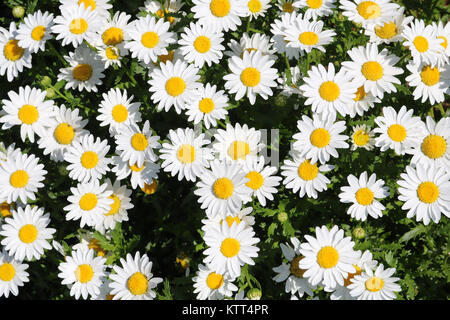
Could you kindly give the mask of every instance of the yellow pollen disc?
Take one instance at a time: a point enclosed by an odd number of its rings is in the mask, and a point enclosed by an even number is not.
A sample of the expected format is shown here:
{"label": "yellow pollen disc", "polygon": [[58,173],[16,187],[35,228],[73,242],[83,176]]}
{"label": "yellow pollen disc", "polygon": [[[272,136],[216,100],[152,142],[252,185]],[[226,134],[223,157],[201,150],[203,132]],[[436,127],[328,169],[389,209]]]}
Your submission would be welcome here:
{"label": "yellow pollen disc", "polygon": [[432,67],[428,65],[424,67],[423,68],[420,75],[421,75],[421,79],[424,84],[428,86],[433,86],[437,84],[439,82],[440,78],[440,73],[438,68],[436,67]]}
{"label": "yellow pollen disc", "polygon": [[103,43],[108,46],[114,46],[122,42],[123,40],[123,30],[119,28],[115,27],[111,27],[109,28],[103,32],[102,37]]}
{"label": "yellow pollen disc", "polygon": [[80,158],[81,164],[85,169],[90,169],[95,168],[99,160],[98,156],[95,152],[91,151],[85,151]]}
{"label": "yellow pollen disc", "polygon": [[218,289],[222,286],[224,281],[223,276],[214,272],[213,272],[209,274],[206,280],[206,283],[208,287],[212,290],[214,290]]}
{"label": "yellow pollen disc", "polygon": [[81,5],[81,3],[84,3],[86,10],[89,7],[91,7],[91,10],[94,10],[96,7],[96,2],[93,0],[79,0],[78,3],[78,5]]}
{"label": "yellow pollen disc", "polygon": [[[240,225],[241,219],[237,216],[233,217],[231,216],[227,216],[225,219],[225,220],[228,224],[230,229],[234,222],[236,222],[238,226],[239,223]],[[223,222],[223,220],[221,220],[221,225]]]}
{"label": "yellow pollen disc", "polygon": [[317,44],[317,43],[319,40],[319,38],[317,34],[313,32],[308,32],[310,31],[301,33],[298,39],[302,44],[310,46]]}
{"label": "yellow pollen disc", "polygon": [[4,52],[3,52],[6,59],[11,61],[15,61],[19,60],[22,56],[24,52],[24,49],[18,45],[18,40],[12,39],[7,42],[4,47]]}
{"label": "yellow pollen disc", "polygon": [[193,44],[195,49],[200,53],[205,53],[209,51],[211,47],[211,41],[208,37],[204,36],[200,36],[196,38]]}
{"label": "yellow pollen disc", "polygon": [[12,280],[14,278],[15,274],[15,268],[9,263],[5,263],[1,265],[0,266],[0,279],[3,281],[8,282]]}
{"label": "yellow pollen disc", "polygon": [[223,177],[225,178],[220,178],[215,181],[213,185],[213,191],[216,197],[220,198],[221,199],[228,199],[233,193],[234,187],[232,182],[230,179]]}
{"label": "yellow pollen disc", "polygon": [[446,37],[442,36],[438,36],[437,39],[442,39],[445,41],[441,42],[441,44],[445,49],[447,49],[448,43],[448,41]]}
{"label": "yellow pollen disc", "polygon": [[37,237],[38,233],[38,232],[37,228],[34,225],[30,224],[26,224],[28,225],[24,225],[19,231],[19,237],[22,242],[27,243],[31,243],[35,241]]}
{"label": "yellow pollen disc", "polygon": [[404,141],[407,135],[407,132],[405,128],[401,125],[397,124],[394,124],[390,126],[387,131],[388,135],[393,141],[400,142]]}
{"label": "yellow pollen disc", "polygon": [[220,250],[222,254],[226,257],[230,258],[233,257],[239,253],[240,249],[240,245],[239,241],[233,238],[226,238],[222,241],[221,245]]}
{"label": "yellow pollen disc", "polygon": [[108,47],[105,51],[105,53],[106,57],[110,60],[117,60],[120,56],[120,52],[118,48],[114,47]]}
{"label": "yellow pollen disc", "polygon": [[432,159],[436,159],[441,157],[445,154],[447,147],[447,143],[445,139],[441,136],[437,135],[428,135],[423,141],[421,147],[422,152],[427,156]]}
{"label": "yellow pollen disc", "polygon": [[363,1],[357,6],[357,10],[360,16],[367,20],[371,19],[375,19],[379,17],[381,14],[381,8],[377,3],[370,1]]}
{"label": "yellow pollen disc", "polygon": [[397,25],[393,22],[388,22],[381,26],[376,26],[374,29],[375,33],[379,38],[384,39],[390,39],[396,36],[398,32]]}
{"label": "yellow pollen disc", "polygon": [[159,55],[158,58],[160,62],[165,63],[168,61],[173,61],[173,59],[175,51],[173,50],[167,52],[169,53],[165,55]]}
{"label": "yellow pollen disc", "polygon": [[85,283],[89,282],[93,278],[94,274],[93,268],[90,265],[86,264],[80,264],[75,271],[75,276],[77,280],[81,283]]}
{"label": "yellow pollen disc", "polygon": [[109,293],[106,295],[105,301],[106,300],[113,300],[113,299],[115,295],[113,295]]}
{"label": "yellow pollen disc", "polygon": [[89,243],[88,246],[89,249],[93,249],[96,252],[98,256],[102,256],[102,257],[106,255],[106,251],[102,248],[98,240],[94,238],[92,238]]}
{"label": "yellow pollen disc", "polygon": [[298,168],[298,174],[301,179],[308,181],[315,179],[317,177],[319,170],[317,164],[318,163],[312,164],[311,165],[310,160],[305,160]]}
{"label": "yellow pollen disc", "polygon": [[373,201],[374,197],[374,193],[368,188],[360,188],[356,193],[355,195],[357,202],[361,205],[365,206],[370,205]]}
{"label": "yellow pollen disc", "polygon": [[84,19],[80,18],[75,18],[77,19],[72,20],[69,26],[69,29],[71,33],[76,34],[82,34],[86,31],[88,27],[88,23]]}
{"label": "yellow pollen disc", "polygon": [[422,53],[422,52],[426,52],[428,50],[429,46],[428,40],[424,37],[422,36],[418,36],[414,39],[413,43],[415,47],[417,50],[418,51]]}
{"label": "yellow pollen disc", "polygon": [[170,16],[168,16],[169,11],[166,10],[164,11],[161,9],[154,14],[157,16],[161,18],[165,18],[168,22],[172,24],[174,22],[175,18],[176,17]]}
{"label": "yellow pollen disc", "polygon": [[178,149],[177,154],[177,156],[178,160],[184,164],[186,164],[194,162],[196,153],[195,150],[195,149],[192,145],[188,144],[184,144]]}
{"label": "yellow pollen disc", "polygon": [[22,188],[26,186],[28,182],[29,178],[29,176],[27,172],[23,170],[18,170],[11,174],[10,179],[10,185],[14,187],[15,188]]}
{"label": "yellow pollen disc", "polygon": [[246,159],[246,157],[250,152],[250,148],[249,144],[243,141],[236,140],[230,145],[227,151],[227,154],[234,160],[242,159]]}
{"label": "yellow pollen disc", "polygon": [[248,3],[248,7],[249,9],[252,13],[256,13],[261,11],[262,5],[260,1],[258,0],[251,0]]}
{"label": "yellow pollen disc", "polygon": [[329,132],[326,129],[322,128],[318,128],[313,131],[310,136],[310,141],[313,146],[320,148],[322,148],[328,145],[331,137]]}
{"label": "yellow pollen disc", "polygon": [[112,116],[115,122],[121,123],[127,120],[128,116],[128,111],[126,107],[121,104],[117,104],[119,105],[115,105],[112,110]]}
{"label": "yellow pollen disc", "polygon": [[367,95],[364,89],[364,86],[362,86],[358,88],[356,94],[356,98],[355,96],[354,101],[359,101],[363,100],[366,96]]}
{"label": "yellow pollen disc", "polygon": [[86,193],[80,198],[79,203],[80,208],[85,211],[89,211],[95,208],[97,204],[98,200],[97,196],[95,194],[91,193]]}
{"label": "yellow pollen disc", "polygon": [[338,85],[335,82],[331,81],[327,81],[323,83],[322,83],[320,87],[319,88],[319,93],[322,99],[323,99],[329,102],[335,101],[340,95],[340,89]]}
{"label": "yellow pollen disc", "polygon": [[210,3],[210,10],[213,15],[220,18],[223,17],[227,16],[230,10],[231,6],[230,1],[228,0],[212,0]]}
{"label": "yellow pollen disc", "polygon": [[354,143],[359,146],[363,146],[367,144],[370,138],[366,131],[364,130],[359,130],[354,133],[353,138]]}
{"label": "yellow pollen disc", "polygon": [[53,135],[55,139],[59,144],[68,145],[72,142],[75,136],[75,131],[72,126],[67,123],[60,123],[55,129]]}
{"label": "yellow pollen disc", "polygon": [[362,271],[363,270],[359,267],[355,265],[352,265],[355,267],[356,271],[356,273],[349,273],[346,279],[344,279],[344,286],[346,286],[346,287],[352,283],[351,280],[352,279],[357,275],[361,275]]}
{"label": "yellow pollen disc", "polygon": [[181,95],[185,90],[186,86],[185,82],[182,78],[178,77],[173,77],[169,79],[168,79],[165,85],[166,92],[170,95],[174,97]]}
{"label": "yellow pollen disc", "polygon": [[46,29],[44,26],[38,26],[32,29],[31,36],[33,40],[38,41],[42,40],[44,38]]}
{"label": "yellow pollen disc", "polygon": [[307,0],[306,2],[308,6],[312,9],[317,9],[322,6],[322,0]]}
{"label": "yellow pollen disc", "polygon": [[368,291],[375,292],[379,291],[383,288],[384,284],[384,281],[380,278],[376,277],[372,277],[365,281],[365,286]]}
{"label": "yellow pollen disc", "polygon": [[112,195],[107,198],[114,200],[113,204],[110,205],[111,208],[109,212],[105,214],[105,216],[109,216],[114,215],[118,213],[121,207],[121,201],[119,197],[115,194]]}
{"label": "yellow pollen disc", "polygon": [[140,272],[137,272],[128,278],[127,283],[127,287],[130,292],[134,295],[141,295],[147,292],[148,288],[148,280],[145,275]]}
{"label": "yellow pollen disc", "polygon": [[29,125],[35,122],[39,119],[39,113],[36,107],[36,106],[31,105],[27,104],[21,107],[18,112],[18,117],[22,122],[23,124],[27,124]]}
{"label": "yellow pollen disc", "polygon": [[294,257],[290,264],[290,273],[296,277],[301,279],[306,270],[304,269],[299,268],[299,263],[304,257],[301,255]]}
{"label": "yellow pollen disc", "polygon": [[292,13],[294,10],[293,4],[291,2],[287,2],[283,4],[283,12]]}
{"label": "yellow pollen disc", "polygon": [[259,173],[255,171],[250,171],[245,177],[250,179],[249,182],[246,183],[247,186],[254,190],[258,190],[263,184],[264,183],[264,179],[263,176]]}
{"label": "yellow pollen disc", "polygon": [[131,140],[131,144],[134,149],[138,151],[143,151],[147,148],[148,144],[148,141],[145,135],[141,133],[136,133],[132,136]]}
{"label": "yellow pollen disc", "polygon": [[159,37],[157,33],[150,31],[144,33],[141,38],[141,43],[147,48],[154,48],[159,42]]}
{"label": "yellow pollen disc", "polygon": [[382,78],[384,73],[381,64],[375,61],[369,61],[365,63],[361,66],[361,71],[365,78],[372,81],[376,81]]}
{"label": "yellow pollen disc", "polygon": [[129,164],[129,167],[130,169],[135,172],[139,172],[143,170],[145,166],[145,164],[140,167],[139,167],[135,164],[131,166]]}
{"label": "yellow pollen disc", "polygon": [[245,86],[249,87],[253,87],[259,84],[261,75],[259,71],[255,68],[249,67],[242,71],[240,77],[241,81]]}
{"label": "yellow pollen disc", "polygon": [[429,204],[435,202],[439,196],[439,189],[435,183],[431,182],[424,182],[419,185],[419,186],[417,190],[417,195],[420,200],[421,201]]}
{"label": "yellow pollen disc", "polygon": [[214,101],[210,98],[203,98],[199,103],[199,110],[204,113],[207,114],[213,111],[215,106]]}
{"label": "yellow pollen disc", "polygon": [[325,246],[318,252],[317,257],[317,263],[318,263],[320,267],[328,269],[333,267],[337,264],[339,259],[339,255],[336,249],[330,246]]}
{"label": "yellow pollen disc", "polygon": [[93,71],[92,67],[88,64],[78,64],[73,70],[73,78],[79,81],[86,81],[90,79],[92,75]]}
{"label": "yellow pollen disc", "polygon": [[1,203],[0,206],[0,213],[3,218],[12,216],[11,208],[12,206],[5,201],[6,202]]}
{"label": "yellow pollen disc", "polygon": [[153,179],[151,184],[144,183],[144,188],[141,188],[142,191],[147,194],[150,195],[155,193],[157,189],[158,184],[157,180]]}

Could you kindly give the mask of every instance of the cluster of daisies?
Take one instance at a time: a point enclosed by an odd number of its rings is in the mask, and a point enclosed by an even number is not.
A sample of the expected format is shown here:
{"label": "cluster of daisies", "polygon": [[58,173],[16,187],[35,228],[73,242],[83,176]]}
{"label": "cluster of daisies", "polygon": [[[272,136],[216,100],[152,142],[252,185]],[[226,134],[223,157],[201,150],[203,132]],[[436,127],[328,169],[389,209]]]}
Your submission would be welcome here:
{"label": "cluster of daisies", "polygon": [[[150,99],[158,111],[184,113],[188,121],[196,127],[172,129],[163,141],[140,112],[141,103],[124,89],[112,88],[104,92],[94,121],[107,128],[114,145],[86,130],[87,121],[77,108],[70,108],[46,98],[46,91],[28,86],[20,87],[3,99],[0,120],[4,131],[19,125],[21,140],[36,144],[49,159],[66,165],[68,176],[74,183],[64,208],[66,220],[79,221],[80,227],[106,234],[119,223],[127,221],[134,188],[151,195],[156,191],[160,170],[193,184],[198,201],[206,216],[203,220],[204,259],[193,279],[197,299],[219,299],[243,296],[234,283],[244,266],[253,265],[259,251],[251,205],[254,200],[262,206],[273,200],[280,184],[302,197],[317,198],[330,182],[326,175],[333,170],[332,160],[339,157],[338,149],[394,150],[397,156],[412,156],[398,183],[398,196],[408,217],[427,224],[440,221],[442,214],[450,218],[450,118],[444,117],[438,121],[413,115],[414,108],[384,106],[374,129],[364,124],[353,127],[351,136],[346,135],[345,117],[355,118],[381,103],[385,94],[395,93],[404,70],[398,66],[401,58],[389,52],[390,43],[400,43],[411,56],[406,80],[413,91],[414,99],[433,104],[443,102],[450,91],[450,52],[446,42],[450,37],[450,23],[425,25],[424,21],[403,15],[405,9],[388,0],[321,0],[277,1],[275,6],[268,0],[193,0],[193,21],[181,29],[176,25],[186,14],[182,1],[146,1],[135,18],[124,12],[113,12],[108,0],[60,0],[59,15],[39,11],[28,15],[18,27],[13,21],[8,29],[0,28],[0,75],[12,81],[26,68],[31,68],[32,55],[54,48],[50,41],[56,40],[72,51],[62,58],[68,66],[59,70],[58,81],[65,81],[64,89],[97,93],[102,85],[106,68],[120,68],[123,57],[135,58],[147,73]],[[120,260],[121,265],[106,265],[107,255],[90,232],[86,233],[68,255],[53,237],[55,230],[45,209],[27,204],[44,185],[46,171],[41,159],[12,145],[0,144],[0,208],[5,220],[0,226],[2,251],[0,255],[0,296],[18,295],[18,288],[28,281],[27,261],[39,260],[46,250],[55,249],[65,256],[58,275],[76,299],[152,299],[157,296],[153,289],[163,280],[152,275],[152,263],[147,255],[139,252]],[[286,281],[286,293],[301,297],[321,286],[335,299],[394,299],[400,288],[392,270],[373,260],[370,251],[362,253],[353,249],[354,243],[336,226],[330,229],[316,227],[316,238],[305,234],[305,244],[295,238],[280,247],[286,262],[274,269],[276,282]],[[243,124],[226,123],[221,130],[215,128],[227,118],[230,98],[248,100],[253,106],[258,96],[266,101],[275,92],[305,100],[304,105],[311,106],[312,116],[300,115],[289,155],[279,170],[262,153],[266,148],[261,131]],[[337,35],[335,31],[324,29],[324,20],[337,11],[359,26],[369,38],[367,45],[352,48],[338,71],[335,63],[313,65],[305,75],[296,65],[282,73],[274,67],[279,57],[295,62],[316,49],[324,53]],[[350,203],[347,214],[359,221],[381,217],[385,207],[382,202],[392,191],[373,173],[364,171],[359,176],[349,175],[338,196],[341,203]],[[244,32],[240,39],[224,43],[225,34],[240,30],[244,20],[261,19],[272,7],[279,12],[266,34]],[[200,70],[225,62],[228,69],[222,88],[215,84],[200,82]],[[113,173],[114,180],[105,177]]]}

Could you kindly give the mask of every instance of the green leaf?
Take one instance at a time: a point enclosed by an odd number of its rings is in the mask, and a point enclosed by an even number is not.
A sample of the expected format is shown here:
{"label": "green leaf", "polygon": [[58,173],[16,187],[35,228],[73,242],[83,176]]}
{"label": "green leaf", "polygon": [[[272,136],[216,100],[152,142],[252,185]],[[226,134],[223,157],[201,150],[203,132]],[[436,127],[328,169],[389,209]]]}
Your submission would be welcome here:
{"label": "green leaf", "polygon": [[425,232],[427,229],[423,224],[419,225],[413,229],[407,232],[401,237],[399,241],[400,243],[405,242],[407,242],[413,238],[414,238],[420,234]]}

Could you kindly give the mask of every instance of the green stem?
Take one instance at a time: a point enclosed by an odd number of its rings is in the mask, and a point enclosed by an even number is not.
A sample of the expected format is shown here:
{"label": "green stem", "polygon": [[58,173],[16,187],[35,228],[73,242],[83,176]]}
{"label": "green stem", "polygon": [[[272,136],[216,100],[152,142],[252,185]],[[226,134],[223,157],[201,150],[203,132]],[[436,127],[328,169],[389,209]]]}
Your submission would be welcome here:
{"label": "green stem", "polygon": [[67,62],[58,50],[57,51],[53,44],[49,41],[45,42],[48,43],[49,47],[50,47],[51,51],[53,51],[63,64],[64,65],[68,64],[67,63]]}

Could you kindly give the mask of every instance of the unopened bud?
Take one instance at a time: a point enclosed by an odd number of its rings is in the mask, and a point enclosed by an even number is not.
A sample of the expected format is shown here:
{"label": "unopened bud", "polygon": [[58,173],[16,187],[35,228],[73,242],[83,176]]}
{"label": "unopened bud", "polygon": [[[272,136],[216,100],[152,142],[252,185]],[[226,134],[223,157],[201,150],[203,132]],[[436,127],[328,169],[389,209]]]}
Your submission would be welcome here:
{"label": "unopened bud", "polygon": [[20,6],[16,6],[12,9],[12,13],[15,18],[19,18],[19,19],[23,17],[25,12],[25,11],[24,7]]}
{"label": "unopened bud", "polygon": [[251,300],[260,300],[262,295],[262,293],[260,289],[256,288],[251,288],[247,293],[247,298],[249,298]]}

